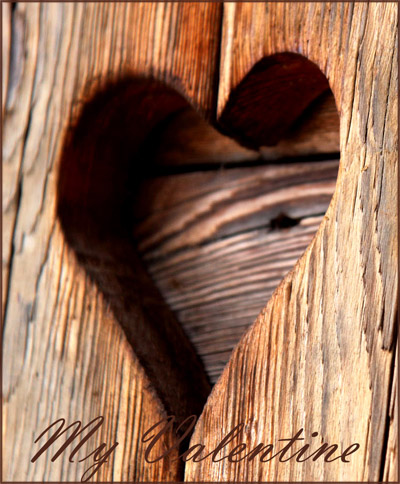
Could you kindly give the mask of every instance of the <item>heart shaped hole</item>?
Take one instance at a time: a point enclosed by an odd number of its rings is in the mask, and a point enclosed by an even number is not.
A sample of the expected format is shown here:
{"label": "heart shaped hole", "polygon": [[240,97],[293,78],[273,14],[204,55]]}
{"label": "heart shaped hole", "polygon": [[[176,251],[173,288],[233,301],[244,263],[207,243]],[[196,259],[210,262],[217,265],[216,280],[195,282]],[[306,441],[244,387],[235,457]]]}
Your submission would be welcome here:
{"label": "heart shaped hole", "polygon": [[108,83],[87,102],[66,136],[60,167],[58,190],[58,214],[67,240],[88,274],[104,295],[168,411],[181,418],[200,413],[210,390],[244,331],[255,319],[280,281],[294,265],[311,241],[329,204],[335,186],[339,161],[339,118],[327,80],[318,67],[300,55],[286,53],[262,59],[231,94],[225,108],[214,124],[219,131],[207,123],[178,91],[157,81],[140,78],[131,78]]}

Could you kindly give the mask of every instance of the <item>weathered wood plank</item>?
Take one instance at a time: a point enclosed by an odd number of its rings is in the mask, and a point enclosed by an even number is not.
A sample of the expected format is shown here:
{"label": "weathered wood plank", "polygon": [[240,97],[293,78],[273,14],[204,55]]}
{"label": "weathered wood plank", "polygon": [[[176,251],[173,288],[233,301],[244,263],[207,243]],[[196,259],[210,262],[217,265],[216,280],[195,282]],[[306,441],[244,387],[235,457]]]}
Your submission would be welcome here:
{"label": "weathered wood plank", "polygon": [[271,231],[267,229],[250,230],[242,234],[234,235],[173,254],[169,256],[148,261],[147,266],[157,286],[183,326],[201,358],[212,383],[216,382],[229,358],[230,354],[245,331],[256,318],[259,312],[259,308],[264,306],[279,283],[291,269],[310,243],[323,217],[307,217],[301,221],[300,225],[290,228]]}
{"label": "weathered wood plank", "polygon": [[[338,161],[317,162],[237,168],[166,176],[144,181],[139,189],[134,212],[138,220],[134,233],[146,266],[163,297],[176,315],[199,354],[212,383],[216,381],[228,360],[231,352],[248,326],[252,323],[279,283],[291,269],[310,243],[328,206],[336,184]],[[279,227],[279,216],[284,214],[289,227]]]}
{"label": "weathered wood plank", "polygon": [[334,160],[322,162],[309,162],[230,169],[155,178],[143,182],[139,188],[134,208],[134,215],[138,220],[134,233],[142,253],[152,250],[152,257],[164,256],[173,251],[198,244],[210,239],[226,236],[251,229],[270,226],[271,221],[282,213],[293,218],[300,218],[325,213],[334,190],[338,166],[338,162]]}
{"label": "weathered wood plank", "polygon": [[245,442],[253,448],[260,442],[277,444],[278,439],[291,437],[300,429],[305,429],[305,443],[312,443],[311,432],[318,432],[317,442],[336,443],[344,448],[356,442],[361,446],[348,463],[316,461],[280,463],[275,460],[261,463],[258,459],[227,465],[226,461],[214,462],[210,459],[186,463],[185,480],[190,481],[380,480],[386,457],[385,442],[388,403],[390,396],[394,342],[393,335],[397,302],[397,218],[393,211],[397,197],[397,33],[397,6],[392,3],[369,4],[357,3],[299,3],[294,6],[288,3],[225,3],[218,109],[221,114],[233,88],[240,90],[240,82],[252,66],[265,55],[288,51],[301,53],[318,65],[329,79],[340,114],[341,158],[337,187],[330,206],[315,237],[303,256],[277,289],[266,307],[238,345],[220,379],[214,387],[192,437],[192,443],[202,443],[212,450],[240,421],[247,423],[238,441]]}
{"label": "weathered wood plank", "polygon": [[[38,20],[38,8],[30,8],[31,23],[25,24],[25,6],[15,9],[11,17],[11,6],[7,4],[2,4],[3,13],[8,11],[9,21],[9,54],[3,57],[4,61],[8,58],[8,64],[4,72],[9,72],[5,76],[7,91],[4,91],[3,118],[3,162],[2,166],[3,184],[2,206],[3,210],[3,229],[2,240],[3,244],[2,267],[3,301],[6,301],[8,288],[8,276],[10,267],[13,241],[12,237],[15,226],[20,194],[21,176],[21,166],[24,153],[24,138],[29,127],[29,107],[31,102],[38,43],[38,33],[35,27]],[[31,46],[23,56],[23,49],[25,42]],[[3,23],[7,18],[7,13],[3,17]]]}
{"label": "weathered wood plank", "polygon": [[56,182],[60,153],[66,128],[79,114],[82,103],[108,79],[127,75],[150,75],[176,85],[203,113],[209,113],[212,107],[219,36],[221,6],[216,4],[144,3],[135,4],[119,3],[76,4],[60,3],[17,3],[11,13],[11,59],[7,87],[4,122],[3,169],[3,277],[5,318],[4,323],[4,433],[7,437],[4,458],[3,478],[17,480],[79,480],[87,466],[86,462],[66,465],[68,454],[51,463],[51,455],[42,456],[35,464],[29,462],[34,453],[33,440],[53,419],[64,417],[71,423],[78,419],[85,422],[99,415],[106,416],[107,426],[102,435],[106,442],[120,441],[115,457],[95,475],[95,480],[173,480],[178,478],[178,463],[146,465],[142,457],[143,448],[139,438],[143,431],[163,415],[164,411],[116,321],[67,248],[55,215]]}
{"label": "weathered wood plank", "polygon": [[[341,165],[337,189],[318,234],[239,345],[211,396],[192,440],[211,446],[242,419],[249,423],[246,438],[251,442],[272,442],[303,426],[308,434],[317,429],[324,440],[345,445],[359,440],[363,449],[345,466],[318,463],[302,466],[253,462],[255,466],[189,463],[186,470],[187,480],[348,480],[380,478],[385,456],[387,465],[383,475],[393,478],[397,468],[392,449],[396,448],[394,420],[389,429],[390,440],[386,452],[384,443],[389,403],[392,381],[394,316],[396,308],[396,219],[391,216],[396,195],[397,15],[396,4],[295,4],[224,4],[222,56],[218,67],[221,4],[188,4],[169,3],[65,4],[17,4],[11,13],[11,59],[5,96],[3,162],[3,230],[4,363],[4,407],[6,444],[4,478],[18,480],[79,480],[86,466],[66,464],[68,456],[53,463],[44,457],[30,465],[33,438],[49,423],[49,416],[87,420],[103,413],[108,423],[101,437],[108,442],[121,442],[113,460],[95,476],[100,480],[170,480],[179,477],[176,464],[145,465],[139,439],[144,430],[161,417],[165,411],[102,294],[91,283],[66,244],[55,215],[55,181],[66,127],[78,117],[81,106],[104,82],[130,74],[151,75],[175,86],[206,116],[214,118],[214,103],[218,101],[218,117],[232,92],[255,63],[265,55],[287,50],[302,53],[319,65],[328,78],[341,114]],[[264,151],[265,158],[297,155],[298,150],[285,142],[274,151]],[[185,241],[175,233],[169,251],[202,238],[192,234]],[[213,219],[229,227],[230,216]],[[249,151],[238,150],[240,159],[251,158]],[[218,94],[215,69],[220,67]],[[218,240],[208,245],[217,251]],[[306,150],[315,149],[312,139]]]}
{"label": "weathered wood plank", "polygon": [[262,147],[256,151],[244,148],[232,139],[219,133],[215,129],[193,110],[189,109],[182,111],[171,119],[154,142],[153,156],[155,164],[165,167],[196,165],[212,165],[218,163],[230,164],[260,159],[273,160],[290,157],[338,153],[340,149],[339,142],[339,117],[332,93],[327,93],[304,114],[300,122],[293,126],[285,136],[274,146]]}

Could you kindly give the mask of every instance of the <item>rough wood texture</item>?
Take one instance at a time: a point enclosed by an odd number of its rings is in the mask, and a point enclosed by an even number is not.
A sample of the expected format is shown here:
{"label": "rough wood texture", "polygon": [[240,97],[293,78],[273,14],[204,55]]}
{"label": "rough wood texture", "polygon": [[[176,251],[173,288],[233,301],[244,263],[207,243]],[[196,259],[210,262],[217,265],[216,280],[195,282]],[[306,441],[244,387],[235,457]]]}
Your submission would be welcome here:
{"label": "rough wood texture", "polygon": [[44,481],[79,480],[88,466],[86,462],[70,464],[66,455],[51,463],[51,455],[43,456],[33,465],[30,460],[36,450],[33,441],[50,423],[49,419],[63,417],[71,423],[78,419],[85,422],[99,415],[106,416],[107,426],[103,435],[107,442],[120,441],[112,463],[104,466],[96,476],[96,480],[173,480],[178,478],[178,463],[145,465],[139,437],[165,413],[132,352],[116,320],[109,315],[102,299],[92,287],[83,271],[76,268],[74,257],[66,247],[55,213],[56,181],[61,148],[67,126],[75,119],[84,100],[108,79],[128,74],[151,75],[173,83],[186,94],[203,114],[210,113],[213,99],[219,37],[221,5],[207,4],[47,3],[18,4],[10,11],[11,5],[2,3],[5,23],[9,18],[12,44],[6,96],[3,139],[3,213],[4,361],[4,437],[5,435],[3,479]]}
{"label": "rough wood texture", "polygon": [[[4,318],[3,417],[4,480],[79,480],[88,464],[68,462],[68,454],[52,463],[50,453],[31,465],[35,437],[57,417],[86,422],[102,414],[107,422],[95,444],[120,442],[112,460],[97,473],[94,480],[175,480],[181,476],[177,462],[144,463],[140,435],[166,413],[153,382],[145,372],[102,291],[90,280],[66,240],[56,216],[56,182],[66,129],[77,120],[83,104],[106,82],[130,75],[152,76],[174,86],[205,116],[217,124],[233,90],[240,98],[240,82],[263,56],[286,51],[300,53],[316,63],[329,80],[341,116],[340,169],[335,194],[315,238],[238,345],[206,404],[191,441],[212,448],[240,421],[248,423],[243,440],[252,444],[276,442],[303,427],[307,435],[316,430],[325,441],[346,446],[358,441],[362,447],[349,464],[310,462],[300,465],[289,463],[239,463],[231,466],[208,461],[186,464],[186,481],[263,480],[397,480],[397,422],[394,410],[397,385],[393,380],[397,278],[395,201],[397,196],[397,6],[393,3],[296,3],[242,3],[139,3],[57,4],[3,4],[3,93],[5,97],[3,143],[3,303]],[[301,138],[300,144],[284,141],[263,152],[266,159],[318,152],[317,143]],[[248,228],[245,244],[265,259],[260,242],[273,245],[272,234],[259,235],[256,215]],[[161,277],[169,277],[169,264],[156,257],[144,230],[142,251]],[[289,231],[300,248],[299,232],[309,238],[317,220],[307,219]],[[193,236],[189,230],[162,243],[161,248],[184,247]],[[233,161],[255,159],[258,155],[229,143]],[[209,255],[224,249],[224,239],[208,241]],[[228,230],[237,258],[243,238]],[[169,252],[170,262],[184,269],[183,254]],[[334,129],[327,129],[326,139],[335,147]],[[201,247],[187,252],[202,258]],[[231,217],[220,218],[227,229]],[[230,119],[226,115],[223,128],[229,129]],[[227,197],[216,184],[214,193]],[[239,176],[231,184],[241,186]],[[233,256],[219,261],[234,262]]]}
{"label": "rough wood texture", "polygon": [[135,216],[139,219],[134,231],[140,252],[152,277],[164,298],[176,315],[202,359],[208,375],[213,383],[217,380],[234,347],[279,283],[309,245],[328,206],[335,187],[338,161],[320,161],[311,163],[273,165],[199,172],[154,178],[143,182],[137,196]]}
{"label": "rough wood texture", "polygon": [[341,159],[336,190],[329,208],[316,236],[293,270],[280,285],[257,320],[240,342],[208,400],[192,439],[193,443],[206,443],[211,450],[240,420],[247,423],[240,440],[252,445],[274,443],[304,428],[310,442],[312,432],[317,431],[323,440],[347,446],[357,441],[362,446],[349,463],[310,461],[303,464],[251,461],[228,465],[224,462],[214,463],[207,459],[199,463],[187,462],[184,478],[188,481],[374,480],[381,479],[386,456],[384,445],[394,352],[394,333],[397,296],[396,207],[397,151],[397,6],[393,4],[298,3],[295,8],[289,3],[233,3],[224,5],[221,64],[218,108],[221,113],[230,93],[262,56],[284,51],[300,52],[319,66],[329,79],[341,117]]}

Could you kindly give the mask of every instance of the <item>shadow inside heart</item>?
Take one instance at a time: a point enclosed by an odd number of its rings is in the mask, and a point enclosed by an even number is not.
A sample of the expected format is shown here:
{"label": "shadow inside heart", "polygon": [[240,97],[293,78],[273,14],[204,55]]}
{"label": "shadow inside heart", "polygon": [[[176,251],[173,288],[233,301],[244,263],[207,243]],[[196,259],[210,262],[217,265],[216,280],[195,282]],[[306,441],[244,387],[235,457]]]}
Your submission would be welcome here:
{"label": "shadow inside heart", "polygon": [[327,79],[315,65],[302,56],[285,53],[264,59],[255,66],[232,93],[222,114],[214,123],[221,132],[240,141],[241,145],[210,127],[175,89],[150,79],[132,78],[108,84],[87,102],[66,136],[60,167],[58,190],[58,214],[67,240],[88,274],[103,293],[167,410],[181,419],[193,414],[200,415],[209,392],[241,335],[265,305],[273,290],[309,244],[327,208],[333,192],[338,168],[338,117]]}

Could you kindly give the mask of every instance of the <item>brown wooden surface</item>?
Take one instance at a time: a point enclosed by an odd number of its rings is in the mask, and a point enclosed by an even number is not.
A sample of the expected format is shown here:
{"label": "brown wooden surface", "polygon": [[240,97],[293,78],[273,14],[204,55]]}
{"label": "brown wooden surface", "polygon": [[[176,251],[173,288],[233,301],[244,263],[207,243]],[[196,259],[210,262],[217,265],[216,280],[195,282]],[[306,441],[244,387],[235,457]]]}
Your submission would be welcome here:
{"label": "brown wooden surface", "polygon": [[111,465],[103,466],[95,478],[99,480],[177,480],[177,463],[146,464],[142,458],[143,446],[139,436],[165,413],[116,320],[82,269],[77,268],[74,255],[65,243],[55,211],[58,164],[66,128],[76,117],[84,100],[108,79],[133,72],[137,75],[153,75],[167,82],[178,77],[177,87],[182,89],[203,114],[210,112],[213,100],[220,23],[221,5],[215,4],[42,3],[17,3],[14,8],[3,2],[4,22],[8,20],[12,57],[8,68],[3,138],[3,242],[4,346],[3,411],[7,444],[3,446],[4,480],[79,480],[88,466],[86,462],[69,464],[67,455],[52,463],[50,454],[33,464],[29,462],[36,450],[33,441],[55,418],[65,417],[70,423],[79,419],[85,423],[102,414],[108,424],[103,430],[103,439],[121,442]]}
{"label": "brown wooden surface", "polygon": [[[281,280],[291,269],[310,243],[327,208],[335,187],[338,161],[319,162],[260,166],[248,168],[232,168],[167,176],[150,179],[142,184],[136,202],[138,220],[135,230],[140,252],[152,277],[164,298],[180,321],[202,360],[211,382],[215,383],[228,360],[231,352],[245,330],[254,320]],[[283,214],[288,218],[289,226],[279,223]]]}
{"label": "brown wooden surface", "polygon": [[[397,421],[395,408],[397,384],[393,380],[397,277],[396,268],[397,126],[397,6],[392,3],[371,4],[275,3],[217,4],[207,3],[23,4],[3,4],[3,280],[4,346],[3,389],[3,478],[7,480],[79,480],[88,464],[68,463],[68,455],[52,463],[50,454],[31,465],[35,437],[56,418],[87,421],[104,414],[107,424],[97,442],[120,442],[112,460],[96,475],[95,480],[174,480],[181,476],[176,462],[145,464],[140,436],[166,412],[155,384],[142,366],[105,294],[78,263],[76,255],[68,244],[56,216],[56,183],[66,130],[77,118],[84,103],[108,81],[129,75],[152,76],[175,87],[207,118],[218,121],[231,93],[259,59],[279,51],[299,52],[316,63],[327,76],[341,116],[340,169],[335,194],[316,235],[312,239],[333,190],[337,162],[323,162],[314,170],[311,163],[264,166],[265,160],[337,152],[337,125],[331,97],[323,98],[313,113],[274,147],[263,147],[258,154],[215,134],[189,111],[183,111],[162,130],[160,145],[171,148],[155,155],[163,175],[183,164],[257,162],[260,166],[205,172],[198,166],[190,172],[146,181],[137,199],[152,193],[148,212],[132,213],[138,222],[132,230],[153,279],[192,339],[212,380],[216,379],[237,339],[266,303],[272,291],[308,245],[306,252],[271,297],[268,305],[242,339],[210,395],[191,441],[211,448],[242,419],[249,423],[244,438],[253,444],[275,442],[302,427],[309,433],[316,430],[330,443],[363,444],[349,464],[259,464],[186,463],[185,480],[397,480]],[[299,224],[280,231],[278,212],[270,208],[278,201]],[[293,188],[278,190],[267,179],[289,176]],[[183,154],[171,136],[177,125],[188,147]],[[197,210],[205,210],[208,219],[200,218]],[[284,249],[288,258],[273,255]],[[186,224],[190,212],[195,223]],[[193,133],[199,131],[199,140],[193,141]],[[312,170],[308,182],[300,182]]]}
{"label": "brown wooden surface", "polygon": [[207,460],[186,465],[185,477],[186,481],[219,480],[269,481],[300,480],[380,480],[386,456],[387,409],[390,400],[397,298],[396,214],[397,180],[397,36],[397,6],[390,4],[298,3],[294,9],[290,3],[229,3],[224,10],[218,109],[221,113],[229,95],[254,64],[264,56],[283,51],[300,52],[319,66],[329,79],[341,117],[340,132],[341,159],[335,194],[316,236],[292,271],[280,285],[255,323],[241,340],[208,400],[192,439],[192,443],[205,442],[212,448],[240,421],[249,422],[240,441],[250,443],[272,443],[303,428],[308,435],[315,431],[326,441],[343,445],[359,442],[362,449],[346,464],[307,461],[300,466],[292,461],[284,465],[273,461],[262,463],[257,459],[232,466]]}

